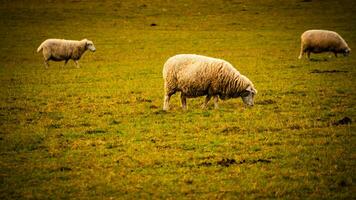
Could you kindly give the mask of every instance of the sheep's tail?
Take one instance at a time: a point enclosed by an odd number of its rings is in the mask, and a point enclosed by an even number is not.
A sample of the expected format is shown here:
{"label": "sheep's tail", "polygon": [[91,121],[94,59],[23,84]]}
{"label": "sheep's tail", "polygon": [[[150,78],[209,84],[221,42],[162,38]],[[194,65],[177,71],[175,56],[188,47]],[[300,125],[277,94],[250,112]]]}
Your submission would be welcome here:
{"label": "sheep's tail", "polygon": [[45,43],[43,43],[37,48],[37,52],[40,52],[43,48],[43,44]]}

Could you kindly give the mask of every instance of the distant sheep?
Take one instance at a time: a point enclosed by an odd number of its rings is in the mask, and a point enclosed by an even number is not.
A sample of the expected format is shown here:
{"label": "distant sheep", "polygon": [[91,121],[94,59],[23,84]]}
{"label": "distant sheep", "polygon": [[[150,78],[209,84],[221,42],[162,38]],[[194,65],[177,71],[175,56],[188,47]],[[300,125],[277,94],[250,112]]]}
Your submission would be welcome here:
{"label": "distant sheep", "polygon": [[189,54],[181,54],[169,58],[164,65],[163,72],[164,84],[165,92],[163,110],[169,110],[169,101],[171,96],[177,92],[181,92],[182,109],[186,109],[186,98],[191,98],[207,95],[203,106],[204,109],[211,98],[214,97],[214,104],[215,108],[218,108],[218,97],[223,100],[225,99],[232,98],[242,97],[243,102],[252,107],[254,103],[254,96],[257,92],[252,82],[246,77],[242,75],[229,63],[223,60],[199,55]]}
{"label": "distant sheep", "polygon": [[308,58],[310,58],[310,53],[334,52],[336,58],[338,53],[343,53],[345,57],[346,56],[350,53],[351,49],[348,46],[344,39],[337,33],[332,31],[322,30],[309,30],[304,32],[301,36],[301,47],[300,54],[298,58],[301,59],[305,52],[306,53],[307,53]]}
{"label": "distant sheep", "polygon": [[77,68],[79,68],[79,66],[78,61],[87,49],[88,49],[93,52],[96,50],[94,45],[92,41],[85,39],[84,39],[80,41],[71,40],[57,39],[47,39],[38,47],[37,52],[43,51],[44,62],[47,69],[49,66],[49,60],[58,61],[65,61],[64,66],[71,58],[75,63]]}

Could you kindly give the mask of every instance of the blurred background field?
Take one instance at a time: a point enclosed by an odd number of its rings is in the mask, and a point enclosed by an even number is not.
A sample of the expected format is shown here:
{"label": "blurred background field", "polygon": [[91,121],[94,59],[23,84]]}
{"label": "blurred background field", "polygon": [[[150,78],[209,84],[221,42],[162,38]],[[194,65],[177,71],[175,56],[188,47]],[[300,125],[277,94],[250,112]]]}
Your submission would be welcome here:
{"label": "blurred background field", "polygon": [[[356,49],[356,1],[348,0],[335,1],[327,0],[217,0],[175,1],[169,0],[73,1],[4,1],[0,5],[0,199],[157,199],[191,199],[294,198],[355,199],[355,172],[355,124],[335,124],[346,116],[355,122],[356,87],[355,80],[356,53],[352,51],[349,57],[336,58],[330,53],[312,55],[312,60],[298,60],[301,33],[308,29],[325,29],[337,31],[347,42],[352,50]],[[254,108],[245,108],[240,98],[219,102],[220,110],[214,110],[212,103],[204,111],[199,107],[204,98],[188,99],[188,111],[182,111],[178,94],[172,96],[170,112],[162,112],[163,94],[162,66],[169,57],[180,53],[194,53],[225,59],[253,81],[258,92]],[[91,39],[98,50],[94,53],[88,52],[79,61],[81,68],[77,70],[72,60],[62,69],[63,63],[50,62],[50,69],[45,69],[41,54],[35,51],[46,38]]]}

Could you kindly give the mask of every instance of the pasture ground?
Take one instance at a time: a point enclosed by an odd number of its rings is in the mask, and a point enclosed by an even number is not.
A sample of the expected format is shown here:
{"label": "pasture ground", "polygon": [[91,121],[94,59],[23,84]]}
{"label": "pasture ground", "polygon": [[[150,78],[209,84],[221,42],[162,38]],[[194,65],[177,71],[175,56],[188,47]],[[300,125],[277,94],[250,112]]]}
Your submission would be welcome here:
{"label": "pasture ground", "polygon": [[[0,3],[0,199],[157,199],[239,199],[243,198],[322,199],[355,199],[356,166],[355,142],[356,98],[355,82],[356,68],[356,1],[350,0],[257,0],[173,1],[169,0],[107,1],[21,1],[13,0]],[[206,111],[199,108],[204,98],[188,99],[188,111],[182,111],[178,94],[172,97],[170,112],[162,112],[163,90],[162,67],[167,58],[178,53],[193,53],[226,59],[253,81],[258,91],[254,108],[245,108],[240,98],[219,102],[220,110],[214,110],[212,103]],[[98,50],[94,53],[87,52],[80,61],[81,69],[76,69],[72,60],[67,64],[51,62],[49,70],[44,68],[41,54],[36,53],[37,46],[46,38],[91,39]],[[298,61],[300,34],[307,29],[326,29],[338,31],[353,50],[349,56],[336,58],[331,54],[313,54],[310,61],[305,58]],[[345,117],[350,118],[354,123],[342,125],[334,123]]]}

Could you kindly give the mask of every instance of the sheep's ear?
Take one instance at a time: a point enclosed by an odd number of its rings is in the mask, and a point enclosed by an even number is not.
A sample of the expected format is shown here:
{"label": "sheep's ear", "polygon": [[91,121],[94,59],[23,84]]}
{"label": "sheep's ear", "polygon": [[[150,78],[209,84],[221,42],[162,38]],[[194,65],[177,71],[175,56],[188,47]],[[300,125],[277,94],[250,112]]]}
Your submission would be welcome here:
{"label": "sheep's ear", "polygon": [[249,86],[245,89],[248,91],[254,94],[257,94],[257,90],[250,86]]}
{"label": "sheep's ear", "polygon": [[246,91],[252,92],[252,90],[251,86],[248,86],[246,89]]}

